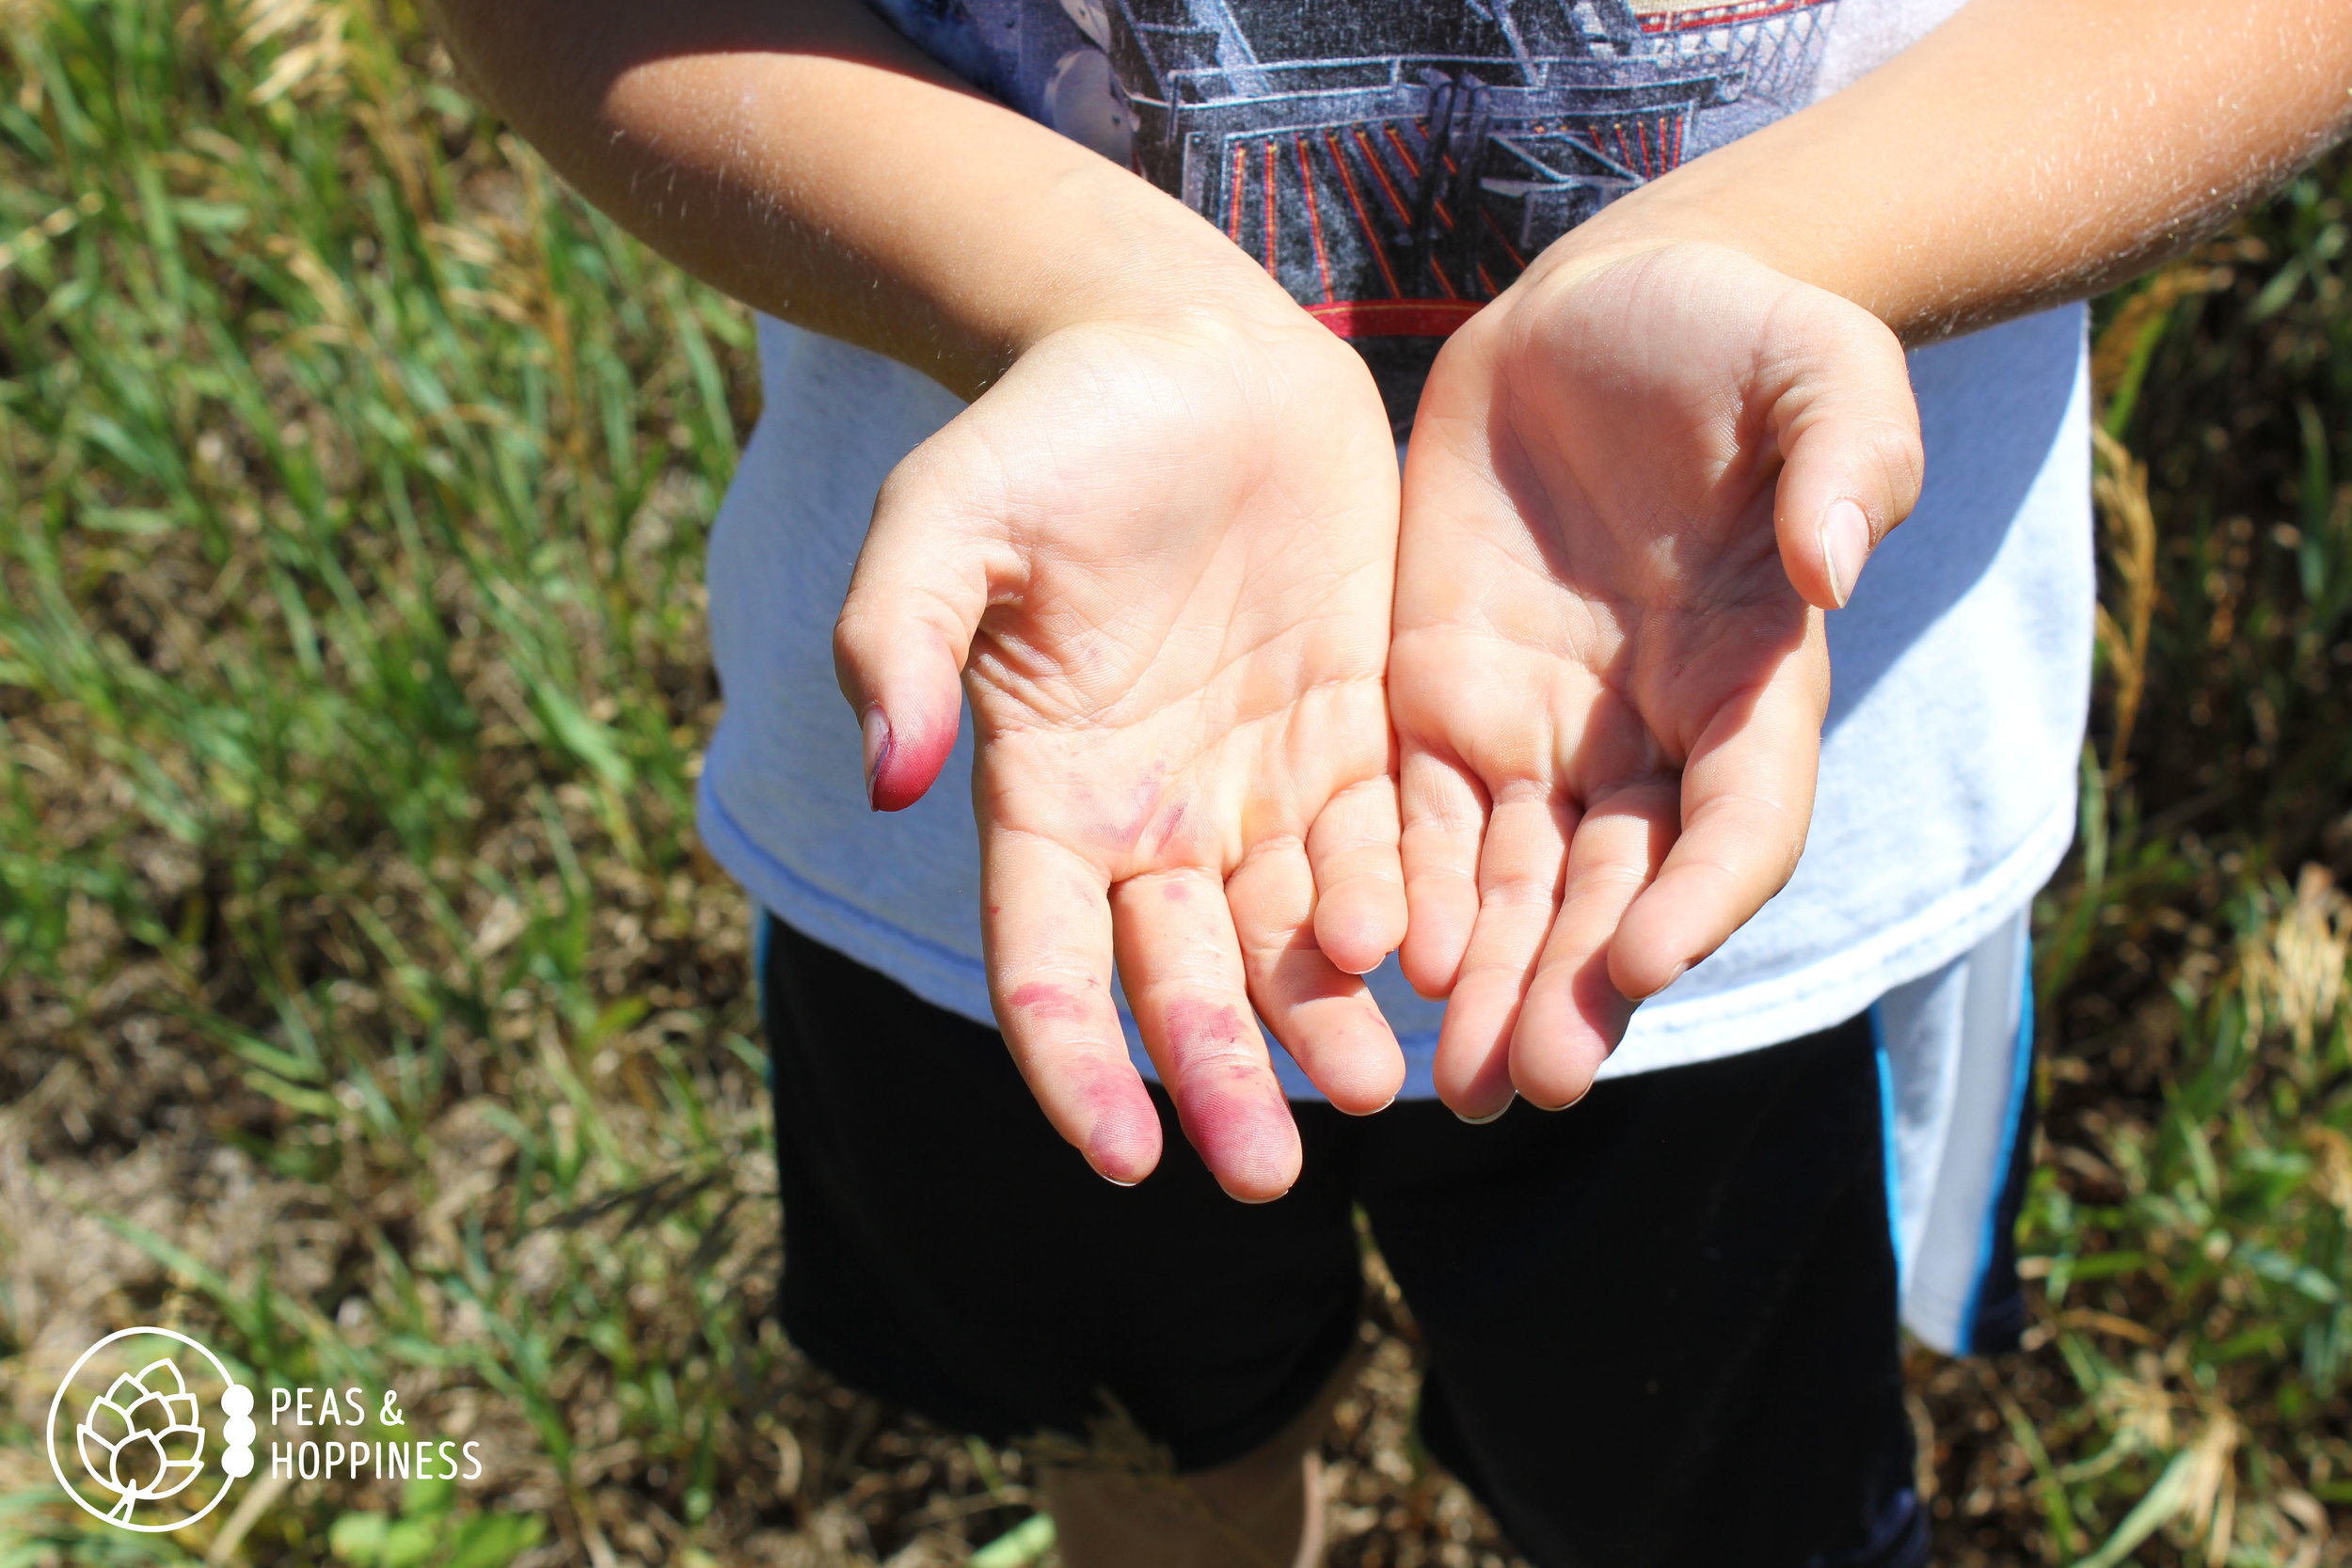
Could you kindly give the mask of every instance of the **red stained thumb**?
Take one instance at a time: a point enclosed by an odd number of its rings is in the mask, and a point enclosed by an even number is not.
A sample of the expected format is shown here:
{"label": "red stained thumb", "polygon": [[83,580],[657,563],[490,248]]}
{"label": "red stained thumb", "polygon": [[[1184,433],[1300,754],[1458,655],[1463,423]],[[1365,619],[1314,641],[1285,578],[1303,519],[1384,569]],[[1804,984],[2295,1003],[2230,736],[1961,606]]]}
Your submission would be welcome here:
{"label": "red stained thumb", "polygon": [[885,809],[879,787],[883,778],[894,751],[895,741],[889,720],[877,705],[866,711],[863,723],[864,777],[870,808],[877,811]]}

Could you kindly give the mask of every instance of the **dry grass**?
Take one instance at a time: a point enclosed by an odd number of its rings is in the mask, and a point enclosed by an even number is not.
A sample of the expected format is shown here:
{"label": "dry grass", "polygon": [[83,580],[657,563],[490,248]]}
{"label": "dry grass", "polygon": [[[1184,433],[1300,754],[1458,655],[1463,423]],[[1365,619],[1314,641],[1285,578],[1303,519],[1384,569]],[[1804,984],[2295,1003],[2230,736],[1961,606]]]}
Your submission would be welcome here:
{"label": "dry grass", "polygon": [[[739,899],[691,839],[691,776],[717,704],[703,648],[699,543],[756,395],[744,317],[645,258],[467,104],[400,0],[14,0],[0,14],[0,1566],[151,1556],[294,1563],[358,1554],[349,1519],[408,1508],[443,1561],[464,1520],[504,1510],[547,1521],[523,1563],[957,1563],[1029,1515],[1028,1465],[833,1386],[768,1324],[778,1223]],[[2041,909],[2049,1132],[2026,1244],[2044,1292],[2026,1354],[1987,1366],[1920,1359],[1914,1377],[1944,1561],[2312,1564],[2352,1560],[2335,1539],[2352,1496],[2352,1413],[2343,1392],[2352,1283],[2352,1062],[2345,1040],[2348,822],[2352,486],[2341,486],[2352,335],[2338,282],[2346,169],[2312,176],[2240,235],[2104,308],[2102,495],[2110,542],[2099,723],[2081,848]],[[250,1483],[244,1507],[153,1547],[93,1534],[43,1486],[37,1426],[57,1372],[102,1324],[183,1323],[271,1379],[395,1386],[421,1426],[484,1440],[492,1471],[443,1515],[372,1486]],[[1391,1296],[1375,1291],[1370,1364],[1330,1439],[1337,1564],[1501,1564],[1493,1527],[1412,1443],[1413,1338]]]}

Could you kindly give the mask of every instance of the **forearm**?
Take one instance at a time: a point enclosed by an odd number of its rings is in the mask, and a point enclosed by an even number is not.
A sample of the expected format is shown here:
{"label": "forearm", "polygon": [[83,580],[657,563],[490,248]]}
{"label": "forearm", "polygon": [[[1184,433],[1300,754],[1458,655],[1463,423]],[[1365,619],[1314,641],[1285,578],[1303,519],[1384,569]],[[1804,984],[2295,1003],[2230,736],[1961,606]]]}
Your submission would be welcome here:
{"label": "forearm", "polygon": [[1915,344],[2101,291],[2186,247],[2321,151],[2352,122],[2352,8],[2337,0],[1974,0],[1939,29],[1864,80],[1793,116],[1712,152],[1619,201],[1559,245],[1560,261],[1670,238],[1730,244],[1787,274],[1858,301]]}
{"label": "forearm", "polygon": [[1062,325],[1112,313],[1159,318],[1195,303],[1280,309],[1280,292],[1212,228],[1128,171],[958,83],[855,0],[436,0],[444,33],[469,80],[577,188],[666,256],[755,308],[903,360],[968,398],[989,384],[1027,345]]}

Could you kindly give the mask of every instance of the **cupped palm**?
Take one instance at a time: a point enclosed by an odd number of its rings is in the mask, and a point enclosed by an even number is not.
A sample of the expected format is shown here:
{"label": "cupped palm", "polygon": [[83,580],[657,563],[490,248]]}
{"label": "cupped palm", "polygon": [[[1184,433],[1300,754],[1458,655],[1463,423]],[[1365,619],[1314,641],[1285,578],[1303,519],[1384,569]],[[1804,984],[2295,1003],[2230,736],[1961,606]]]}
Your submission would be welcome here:
{"label": "cupped palm", "polygon": [[907,804],[929,785],[954,737],[958,669],[977,723],[974,801],[982,846],[984,938],[994,1009],[1017,1062],[1055,1126],[1113,1180],[1140,1180],[1160,1152],[1156,1116],[1127,1057],[1113,1003],[1113,964],[1187,1134],[1231,1193],[1259,1200],[1287,1190],[1297,1171],[1299,1145],[1252,1013],[1256,1012],[1336,1104],[1366,1112],[1392,1098],[1404,1069],[1394,1040],[1359,979],[1402,935],[1404,915],[1384,681],[1395,548],[1397,467],[1378,398],[1359,360],[1311,321],[1272,319],[1084,326],[1051,337],[896,471],[884,488],[836,638],[845,691],[866,718],[871,784],[880,808]]}
{"label": "cupped palm", "polygon": [[1449,997],[1436,1069],[1440,1098],[1471,1118],[1499,1113],[1516,1092],[1549,1107],[1579,1099],[1643,999],[1708,954],[1786,882],[1805,839],[1830,682],[1820,608],[1845,596],[1823,540],[1834,508],[1859,508],[1875,539],[1903,517],[1919,487],[1918,429],[1899,345],[1859,308],[1718,247],[1674,245],[1534,273],[1448,342],[1424,392],[1406,468],[1391,685],[1398,743],[1410,926],[1402,955],[1406,974],[1423,993]]}

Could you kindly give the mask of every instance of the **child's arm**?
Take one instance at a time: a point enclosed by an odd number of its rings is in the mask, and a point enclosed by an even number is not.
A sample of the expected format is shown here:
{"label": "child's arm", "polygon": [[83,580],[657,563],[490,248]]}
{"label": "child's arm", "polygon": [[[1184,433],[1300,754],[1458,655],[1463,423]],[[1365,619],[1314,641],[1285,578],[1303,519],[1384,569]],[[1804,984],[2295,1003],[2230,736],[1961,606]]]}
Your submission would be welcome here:
{"label": "child's arm", "polygon": [[960,676],[976,716],[984,935],[993,998],[1010,1050],[1053,1123],[1106,1178],[1137,1180],[1160,1152],[1158,1117],[1128,1059],[1111,998],[1113,960],[1187,1132],[1230,1192],[1267,1199],[1295,1180],[1300,1149],[1252,1009],[1343,1110],[1376,1110],[1402,1083],[1403,1057],[1359,978],[1402,937],[1404,910],[1383,681],[1395,548],[1397,470],[1385,413],[1364,365],[1210,226],[1129,172],[944,77],[853,0],[440,0],[449,36],[469,74],[568,178],[666,254],[759,308],[900,358],[977,402],[900,465],[883,487],[835,637],[837,671],[863,731],[876,808],[906,806],[930,786],[956,736]]}
{"label": "child's arm", "polygon": [[1284,309],[1288,297],[1220,235],[1176,201],[1085,148],[956,81],[857,0],[432,0],[467,79],[581,192],[676,263],[759,310],[900,359],[971,399],[1027,347],[1065,324],[1109,315],[1150,317],[1184,308]]}
{"label": "child's arm", "polygon": [[1546,1106],[1573,1101],[1623,1033],[1631,1006],[1712,951],[1788,879],[1805,837],[1830,681],[1820,611],[1843,603],[1870,550],[1916,500],[1919,438],[1898,339],[1920,341],[2092,293],[2191,243],[2319,150],[2352,119],[2352,9],[2340,0],[1974,0],[1943,27],[1859,84],[1634,192],[1563,239],[1447,346],[1427,387],[1407,467],[1391,689],[1400,743],[1411,925],[1402,958],[1416,986],[1451,998],[1436,1069],[1441,1095],[1461,1113],[1484,1116],[1518,1092]]}
{"label": "child's arm", "polygon": [[2103,291],[2181,251],[2277,185],[2352,127],[2352,8],[2337,0],[1973,0],[1926,39],[1859,82],[1804,111],[1694,161],[1608,210],[1562,244],[1559,258],[1677,238],[1729,245],[1785,274],[1857,302],[1914,345]]}

